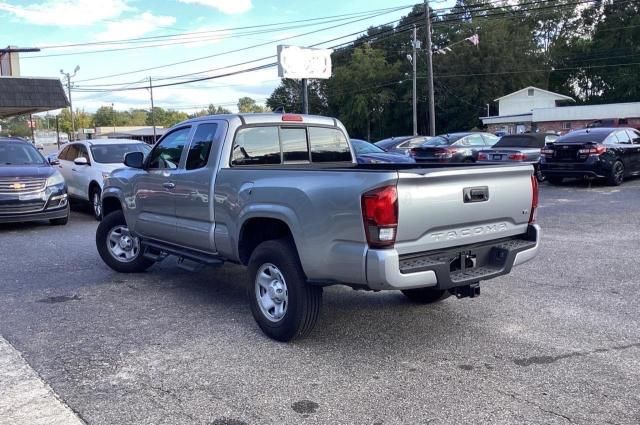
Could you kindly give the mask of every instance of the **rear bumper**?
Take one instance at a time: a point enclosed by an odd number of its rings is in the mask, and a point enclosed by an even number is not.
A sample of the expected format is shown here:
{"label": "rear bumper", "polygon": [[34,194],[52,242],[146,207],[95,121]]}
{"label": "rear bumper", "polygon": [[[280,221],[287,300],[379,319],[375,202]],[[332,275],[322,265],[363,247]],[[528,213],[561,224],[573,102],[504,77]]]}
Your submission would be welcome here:
{"label": "rear bumper", "polygon": [[52,210],[48,210],[43,212],[29,213],[16,214],[8,215],[0,215],[0,223],[12,223],[25,222],[47,220],[63,218],[69,216],[69,206],[67,203],[65,207]]}
{"label": "rear bumper", "polygon": [[610,171],[610,167],[602,161],[597,160],[593,161],[589,159],[587,161],[579,163],[554,163],[544,162],[540,164],[540,170],[544,176],[561,177],[568,177],[583,178],[587,177],[596,178],[606,178]]}
{"label": "rear bumper", "polygon": [[[531,225],[526,234],[516,237],[457,247],[442,251],[421,253],[401,256],[394,250],[368,250],[366,258],[367,284],[372,290],[400,290],[427,287],[446,289],[462,286],[508,274],[514,266],[522,264],[534,258],[538,254],[541,232],[539,225]],[[469,265],[460,266],[460,255]]]}

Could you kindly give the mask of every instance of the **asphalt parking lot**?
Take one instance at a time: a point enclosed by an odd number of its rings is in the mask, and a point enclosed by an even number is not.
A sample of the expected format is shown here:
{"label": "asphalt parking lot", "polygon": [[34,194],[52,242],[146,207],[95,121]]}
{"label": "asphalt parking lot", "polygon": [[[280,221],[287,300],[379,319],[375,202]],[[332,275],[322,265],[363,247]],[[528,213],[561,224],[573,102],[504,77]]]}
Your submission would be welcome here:
{"label": "asphalt parking lot", "polygon": [[189,274],[168,260],[139,275],[117,275],[100,261],[94,245],[95,221],[86,212],[74,211],[66,227],[51,227],[45,224],[0,225],[0,333],[64,402],[87,424],[502,424],[639,424],[640,416],[640,178],[616,188],[577,182],[556,187],[542,184],[539,220],[544,232],[541,255],[507,276],[483,283],[479,299],[447,300],[434,306],[413,305],[399,293],[369,293],[338,287],[325,289],[322,317],[311,337],[286,345],[266,339],[253,320],[245,300],[245,276],[242,268],[230,265]]}

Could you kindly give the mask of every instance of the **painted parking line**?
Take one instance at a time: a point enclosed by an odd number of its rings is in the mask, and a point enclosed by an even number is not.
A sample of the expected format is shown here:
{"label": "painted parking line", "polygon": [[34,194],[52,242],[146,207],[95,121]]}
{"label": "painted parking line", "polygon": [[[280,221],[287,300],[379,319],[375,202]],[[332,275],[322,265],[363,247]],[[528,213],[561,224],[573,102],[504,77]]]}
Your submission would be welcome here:
{"label": "painted parking line", "polygon": [[0,425],[10,425],[27,424],[34,425],[84,425],[83,421],[65,404],[60,400],[52,390],[29,365],[21,355],[10,343],[0,336]]}

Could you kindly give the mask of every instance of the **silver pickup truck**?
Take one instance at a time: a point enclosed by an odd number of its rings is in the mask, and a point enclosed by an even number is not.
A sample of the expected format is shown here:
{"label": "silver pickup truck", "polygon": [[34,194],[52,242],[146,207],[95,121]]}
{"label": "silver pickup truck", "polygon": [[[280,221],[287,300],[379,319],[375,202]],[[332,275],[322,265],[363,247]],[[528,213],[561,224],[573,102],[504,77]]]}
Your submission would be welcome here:
{"label": "silver pickup truck", "polygon": [[114,171],[105,182],[102,199],[104,217],[96,232],[97,249],[104,262],[118,272],[141,272],[170,255],[176,256],[180,266],[219,265],[226,261],[249,267],[248,298],[254,318],[268,336],[284,342],[311,332],[319,316],[323,286],[338,284],[366,290],[400,290],[413,302],[432,303],[452,294],[460,298],[480,295],[479,282],[509,273],[512,267],[532,259],[538,251],[541,229],[534,223],[539,191],[530,165],[383,164],[357,165],[344,125],[334,118],[287,114],[244,114],[209,116],[186,121],[172,128],[145,158],[137,151],[125,156],[126,168]]}

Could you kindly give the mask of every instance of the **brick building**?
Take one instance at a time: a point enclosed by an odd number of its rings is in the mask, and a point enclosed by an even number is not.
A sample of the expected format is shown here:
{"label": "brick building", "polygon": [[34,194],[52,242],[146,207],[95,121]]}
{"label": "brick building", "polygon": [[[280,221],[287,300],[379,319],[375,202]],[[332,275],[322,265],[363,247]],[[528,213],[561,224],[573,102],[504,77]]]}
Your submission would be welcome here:
{"label": "brick building", "polygon": [[527,131],[556,132],[562,134],[577,128],[583,128],[595,121],[602,121],[602,125],[612,125],[615,121],[620,125],[626,125],[631,127],[640,128],[640,102],[594,105],[580,105],[560,106],[574,100],[570,97],[533,87],[528,87],[497,99],[499,106],[499,115],[480,118],[491,133],[502,132],[508,134],[515,134]]}

